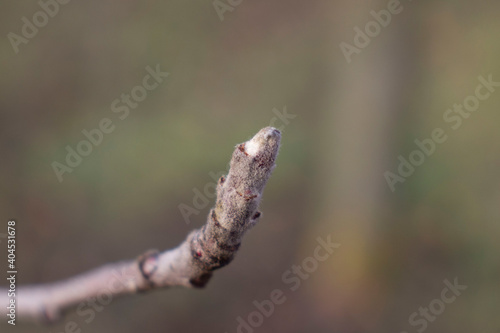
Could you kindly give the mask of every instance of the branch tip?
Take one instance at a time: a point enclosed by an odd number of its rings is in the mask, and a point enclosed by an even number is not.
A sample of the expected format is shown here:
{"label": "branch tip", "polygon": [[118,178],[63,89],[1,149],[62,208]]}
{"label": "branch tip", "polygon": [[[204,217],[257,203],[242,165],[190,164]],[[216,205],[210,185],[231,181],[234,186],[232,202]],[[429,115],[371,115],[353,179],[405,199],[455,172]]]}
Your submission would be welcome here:
{"label": "branch tip", "polygon": [[[178,286],[201,288],[207,284],[211,277],[213,271],[230,263],[238,250],[245,232],[255,225],[262,214],[258,208],[266,184],[274,168],[281,138],[281,132],[272,126],[261,129],[250,141],[237,145],[233,153],[228,174],[219,178],[218,182],[216,203],[208,215],[206,224],[199,229],[192,231],[178,247],[162,252],[151,250],[133,260],[110,264],[64,281],[43,285],[21,286],[18,297],[19,306],[17,313],[20,318],[28,318],[53,322],[61,318],[66,310],[86,300],[100,296],[104,291],[111,292],[113,297],[122,295],[138,293],[154,289]],[[7,290],[0,287],[0,307],[5,309],[8,305]]]}

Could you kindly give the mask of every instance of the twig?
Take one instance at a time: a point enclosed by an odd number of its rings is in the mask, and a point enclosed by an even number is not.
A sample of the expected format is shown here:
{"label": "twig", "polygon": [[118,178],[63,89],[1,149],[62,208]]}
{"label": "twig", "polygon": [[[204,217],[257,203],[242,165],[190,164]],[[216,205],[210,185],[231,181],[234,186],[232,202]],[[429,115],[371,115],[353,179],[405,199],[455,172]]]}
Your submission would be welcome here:
{"label": "twig", "polygon": [[[216,205],[210,211],[205,225],[200,229],[192,231],[178,247],[163,252],[149,251],[134,260],[110,264],[66,280],[49,284],[20,287],[16,296],[16,313],[19,318],[52,321],[60,319],[64,311],[80,304],[86,304],[89,300],[104,299],[108,302],[119,295],[132,294],[155,289],[175,286],[194,287],[200,288],[205,286],[212,275],[212,271],[230,263],[239,247],[244,233],[256,223],[261,214],[257,209],[265,186],[274,167],[279,148],[281,135],[279,131],[271,127],[266,127],[258,132],[250,141],[237,145],[233,153],[227,178],[223,176],[218,180]],[[8,305],[7,290],[3,287],[0,291],[0,307],[5,310]]]}

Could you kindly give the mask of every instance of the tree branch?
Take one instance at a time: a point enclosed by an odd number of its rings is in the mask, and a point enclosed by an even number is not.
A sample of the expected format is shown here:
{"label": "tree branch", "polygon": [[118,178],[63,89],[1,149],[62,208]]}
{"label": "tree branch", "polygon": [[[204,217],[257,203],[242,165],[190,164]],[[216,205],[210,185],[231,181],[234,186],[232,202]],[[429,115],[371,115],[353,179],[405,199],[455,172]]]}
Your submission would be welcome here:
{"label": "tree branch", "polygon": [[[19,287],[16,297],[16,313],[18,317],[38,320],[53,321],[60,319],[64,311],[79,304],[83,305],[90,300],[100,299],[107,302],[120,295],[131,294],[155,289],[176,286],[203,288],[212,276],[212,271],[228,264],[233,258],[239,247],[244,233],[256,223],[261,214],[257,209],[265,186],[274,167],[279,148],[281,135],[279,131],[271,127],[266,127],[258,132],[250,141],[237,145],[233,153],[227,178],[223,176],[218,180],[216,205],[210,211],[206,223],[202,228],[192,231],[178,247],[164,252],[149,251],[134,260],[109,264],[75,277],[62,281],[49,284]],[[1,288],[0,293],[0,307],[5,310],[9,303],[8,288]]]}

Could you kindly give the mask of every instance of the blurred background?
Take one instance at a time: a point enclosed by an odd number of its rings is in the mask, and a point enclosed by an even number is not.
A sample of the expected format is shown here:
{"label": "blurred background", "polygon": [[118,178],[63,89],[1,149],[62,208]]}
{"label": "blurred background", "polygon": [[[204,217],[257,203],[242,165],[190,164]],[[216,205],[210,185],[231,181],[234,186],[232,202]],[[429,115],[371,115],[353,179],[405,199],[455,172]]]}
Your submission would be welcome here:
{"label": "blurred background", "polygon": [[[226,171],[233,148],[269,124],[282,129],[282,146],[275,171],[265,191],[260,223],[247,234],[234,262],[215,273],[206,290],[171,289],[113,300],[89,322],[73,310],[56,326],[19,322],[14,328],[1,319],[1,332],[64,332],[66,322],[75,321],[82,332],[234,332],[256,309],[254,302],[269,299],[272,289],[282,289],[286,298],[263,323],[240,332],[500,332],[500,271],[498,234],[500,230],[499,122],[500,91],[495,91],[455,129],[443,118],[447,110],[475,93],[479,75],[500,82],[499,1],[400,1],[346,1],[133,1],[73,1],[62,5],[44,22],[39,2],[3,2],[0,14],[0,158],[0,210],[4,234],[8,219],[17,219],[18,285],[49,282],[63,279],[112,261],[133,258],[151,248],[168,249],[180,243],[191,229],[202,226],[213,200],[186,219],[179,208],[182,204],[193,207],[195,192],[214,182],[210,174]],[[414,141],[428,139],[440,127],[448,137],[411,175],[389,187],[386,171],[397,175],[400,161],[419,148]],[[314,254],[318,237],[327,238],[342,245],[306,277],[293,292],[282,275]],[[58,178],[52,164],[66,165],[67,146],[73,149],[107,117],[114,127],[75,168]],[[438,305],[445,282],[457,280],[468,288],[442,310]],[[145,96],[140,93],[148,68],[170,74]],[[433,303],[439,314],[425,323],[410,323],[409,316]],[[115,100],[133,92],[141,99],[133,108]],[[39,23],[38,33],[25,29],[30,38],[23,37],[23,17]],[[394,10],[387,24],[369,23]],[[6,253],[6,241],[1,242],[1,253]],[[6,272],[6,258],[0,266]]]}

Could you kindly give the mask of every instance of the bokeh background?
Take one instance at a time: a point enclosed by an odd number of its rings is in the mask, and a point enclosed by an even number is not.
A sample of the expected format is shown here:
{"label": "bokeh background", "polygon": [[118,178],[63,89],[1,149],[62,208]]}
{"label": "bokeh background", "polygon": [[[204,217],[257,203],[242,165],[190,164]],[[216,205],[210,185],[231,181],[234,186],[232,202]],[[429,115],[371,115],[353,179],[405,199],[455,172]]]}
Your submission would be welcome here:
{"label": "bokeh background", "polygon": [[[500,91],[495,91],[455,132],[442,119],[446,110],[475,92],[480,74],[500,82],[499,1],[401,1],[402,11],[348,64],[339,43],[353,43],[355,26],[362,28],[373,19],[369,11],[386,9],[389,1],[245,0],[219,16],[211,0],[199,1],[73,1],[60,7],[59,11],[16,55],[6,35],[10,32],[21,34],[22,16],[30,18],[41,8],[36,1],[2,2],[0,13],[0,175],[0,208],[3,234],[9,218],[18,220],[18,285],[60,280],[106,263],[135,257],[151,248],[166,249],[178,245],[191,229],[201,226],[212,202],[186,223],[179,210],[179,204],[193,205],[194,190],[213,182],[208,172],[226,171],[233,147],[272,122],[277,110],[290,114],[286,122],[274,120],[284,133],[277,167],[266,189],[261,208],[264,214],[258,226],[248,233],[234,263],[216,272],[205,290],[172,289],[113,300],[88,324],[72,310],[61,323],[51,326],[21,322],[14,328],[1,319],[1,332],[62,332],[66,321],[75,320],[82,332],[236,332],[238,315],[245,318],[256,309],[252,301],[268,299],[272,289],[284,289],[287,300],[254,332],[417,332],[408,317],[440,296],[446,279],[468,286],[424,331],[431,332],[500,332],[500,276],[498,235],[500,230],[499,122]],[[399,154],[407,158],[416,148],[414,140],[429,138],[434,128],[443,128],[449,138],[392,193],[383,175],[387,171],[397,172]],[[59,182],[50,164],[64,161],[67,145],[74,148],[84,137],[81,131],[95,129],[102,118],[110,118],[116,127],[83,162]],[[171,75],[122,121],[111,109],[111,102],[141,83],[148,67],[158,65]],[[342,246],[292,293],[282,279],[283,273],[314,253],[317,237],[328,237]],[[0,243],[1,253],[6,253],[6,242]],[[0,268],[6,271],[6,258]]]}

